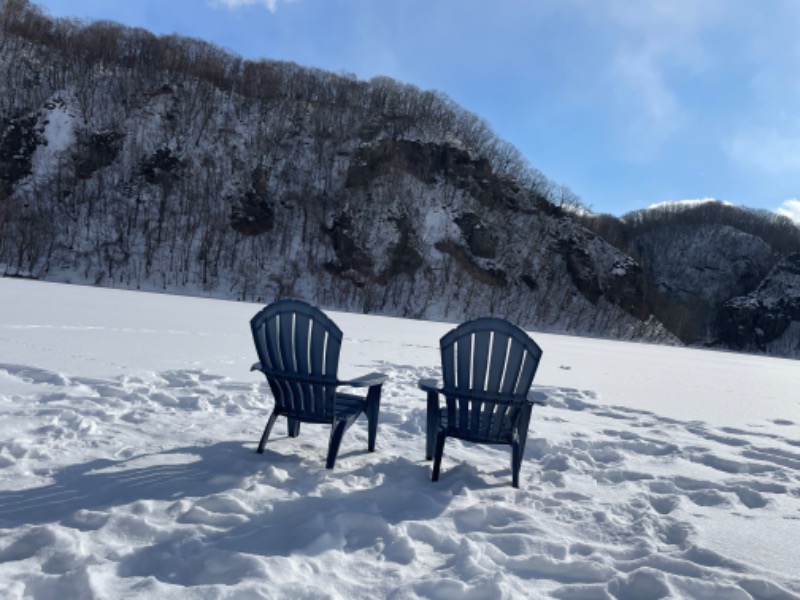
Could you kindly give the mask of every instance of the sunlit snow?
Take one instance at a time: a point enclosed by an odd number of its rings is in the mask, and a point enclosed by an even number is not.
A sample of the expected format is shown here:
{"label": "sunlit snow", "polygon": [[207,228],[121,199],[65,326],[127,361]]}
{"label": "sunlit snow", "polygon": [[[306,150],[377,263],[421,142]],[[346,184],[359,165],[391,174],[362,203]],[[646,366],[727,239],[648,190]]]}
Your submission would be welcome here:
{"label": "sunlit snow", "polygon": [[330,312],[344,333],[341,376],[386,372],[376,453],[366,453],[366,424],[360,420],[346,434],[335,470],[324,470],[328,428],[304,424],[300,438],[289,439],[280,420],[263,456],[254,452],[272,402],[264,380],[248,370],[255,357],[247,323],[261,305],[0,278],[0,598],[662,598],[800,598],[800,402],[798,361],[533,333],[545,354],[533,389],[547,405],[535,409],[518,491],[511,487],[509,448],[447,442],[440,482],[430,483],[430,463],[424,460],[425,397],[415,386],[419,378],[438,375],[438,338],[454,325]]}

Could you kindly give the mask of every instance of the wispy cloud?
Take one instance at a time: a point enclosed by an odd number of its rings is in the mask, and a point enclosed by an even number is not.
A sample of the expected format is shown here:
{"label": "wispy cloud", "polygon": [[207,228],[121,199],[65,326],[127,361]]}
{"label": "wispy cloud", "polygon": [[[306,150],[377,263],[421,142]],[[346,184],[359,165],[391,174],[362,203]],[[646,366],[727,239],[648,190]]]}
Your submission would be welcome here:
{"label": "wispy cloud", "polygon": [[683,122],[682,108],[676,95],[669,87],[655,61],[649,55],[632,52],[624,52],[617,55],[613,63],[611,75],[616,84],[617,105],[620,109],[620,115],[624,115],[626,145],[631,156],[641,160],[649,160],[674,133]]}
{"label": "wispy cloud", "polygon": [[793,132],[790,128],[785,128],[780,131],[767,127],[744,129],[738,132],[723,144],[723,148],[732,159],[739,163],[749,167],[753,167],[771,174],[783,174],[787,172],[795,172],[800,169],[800,123]]}
{"label": "wispy cloud", "polygon": [[791,219],[800,226],[800,200],[796,199],[790,199],[785,201],[784,201],[781,207],[777,209],[778,213]]}
{"label": "wispy cloud", "polygon": [[275,13],[280,3],[289,3],[297,0],[212,0],[212,5],[234,9],[245,6],[256,5],[262,5],[268,9],[271,13]]}
{"label": "wispy cloud", "polygon": [[800,119],[797,115],[796,108],[800,102],[800,85],[796,76],[798,60],[800,60],[800,42],[796,38],[795,24],[800,18],[800,4],[784,5],[787,9],[779,23],[775,15],[769,22],[772,28],[761,26],[757,34],[753,36],[743,58],[754,66],[747,72],[748,78],[744,80],[747,102],[745,110],[737,115],[737,122],[733,123],[728,136],[722,143],[722,149],[736,165],[758,170],[769,176],[782,175],[789,177],[794,176],[800,167]]}
{"label": "wispy cloud", "polygon": [[600,3],[589,0],[573,0],[593,21],[606,29],[613,58],[606,74],[616,115],[620,122],[628,154],[639,160],[648,160],[658,155],[663,147],[691,121],[690,110],[681,98],[680,87],[693,77],[703,73],[713,66],[713,56],[706,47],[705,34],[729,18],[730,11],[725,11],[725,3],[718,0],[699,2],[692,0],[676,0],[665,2],[632,3],[626,0],[610,0]]}

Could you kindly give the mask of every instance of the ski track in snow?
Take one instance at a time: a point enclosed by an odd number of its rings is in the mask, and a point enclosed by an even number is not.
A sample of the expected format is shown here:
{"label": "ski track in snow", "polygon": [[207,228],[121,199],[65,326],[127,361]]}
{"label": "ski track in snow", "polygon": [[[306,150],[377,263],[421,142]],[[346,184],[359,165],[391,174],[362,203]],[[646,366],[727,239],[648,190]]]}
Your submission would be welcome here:
{"label": "ski track in snow", "polygon": [[[93,378],[0,362],[0,409],[12,438],[0,442],[0,597],[99,597],[243,598],[247,597],[480,598],[521,597],[648,599],[662,597],[800,599],[800,580],[716,552],[702,544],[704,524],[722,515],[736,523],[770,520],[776,530],[800,527],[800,441],[752,428],[715,428],[701,422],[684,422],[635,409],[600,404],[592,392],[557,387],[534,387],[547,406],[535,409],[518,491],[510,486],[509,449],[447,441],[440,482],[429,482],[431,463],[424,461],[425,401],[415,382],[439,374],[436,369],[378,361],[358,366],[391,375],[384,388],[377,452],[368,454],[364,417],[346,433],[335,471],[324,470],[327,429],[305,424],[299,438],[286,438],[284,421],[280,420],[262,456],[253,452],[271,406],[267,385],[254,379],[238,381],[201,370],[146,372],[111,378]],[[785,418],[774,424],[792,431],[797,423]]]}

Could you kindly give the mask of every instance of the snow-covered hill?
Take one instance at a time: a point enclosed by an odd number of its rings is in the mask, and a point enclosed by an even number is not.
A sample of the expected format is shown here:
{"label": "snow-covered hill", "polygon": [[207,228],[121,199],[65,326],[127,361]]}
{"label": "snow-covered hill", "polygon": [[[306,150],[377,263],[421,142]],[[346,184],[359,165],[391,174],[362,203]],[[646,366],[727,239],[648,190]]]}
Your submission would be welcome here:
{"label": "snow-covered hill", "polygon": [[417,318],[460,321],[481,314],[494,314],[540,330],[670,343],[727,344],[742,349],[800,355],[800,325],[787,326],[765,345],[734,344],[718,318],[721,304],[752,292],[784,255],[756,234],[714,224],[675,233],[652,230],[620,245],[564,207],[575,201],[567,190],[548,181],[480,119],[441,95],[381,77],[366,82],[288,63],[243,60],[202,41],[153,34],[108,23],[82,23],[49,19],[24,0],[14,0],[0,6],[0,268],[8,276],[254,301],[294,295],[331,309]]}
{"label": "snow-covered hill", "polygon": [[752,210],[711,199],[659,204],[617,219],[608,215],[581,214],[578,219],[590,229],[603,236],[642,265],[646,287],[644,296],[656,317],[682,341],[688,344],[725,347],[753,352],[764,352],[788,356],[800,356],[800,317],[793,307],[797,304],[800,285],[800,271],[792,267],[800,250],[800,228],[789,219],[778,214]]}
{"label": "snow-covered hill", "polygon": [[[42,18],[46,24],[35,28],[18,18],[3,32],[0,60],[7,75],[0,105],[6,121],[0,146],[6,198],[0,258],[9,274],[135,289],[168,290],[248,301],[295,295],[331,308],[423,318],[461,319],[489,311],[530,326],[624,338],[674,340],[643,306],[641,269],[629,257],[575,224],[555,203],[567,193],[524,164],[517,151],[494,136],[485,123],[442,96],[383,78],[364,82],[283,63],[242,61],[195,40],[164,38],[103,24],[83,28]],[[47,26],[63,33],[54,40],[38,32]]]}

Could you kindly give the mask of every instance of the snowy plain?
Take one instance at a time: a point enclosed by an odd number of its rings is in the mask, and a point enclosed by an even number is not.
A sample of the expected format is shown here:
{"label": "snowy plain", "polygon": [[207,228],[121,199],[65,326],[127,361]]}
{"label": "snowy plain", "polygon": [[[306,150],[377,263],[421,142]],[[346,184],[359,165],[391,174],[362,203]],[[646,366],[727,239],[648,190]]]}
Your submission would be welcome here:
{"label": "snowy plain", "polygon": [[324,470],[327,428],[305,425],[299,438],[289,439],[280,420],[263,456],[254,452],[272,403],[266,383],[248,368],[256,359],[247,323],[261,305],[0,278],[0,598],[617,598],[800,599],[800,361],[534,333],[530,333],[545,352],[533,388],[546,405],[535,409],[518,491],[511,487],[509,448],[447,442],[440,482],[430,483],[430,463],[424,460],[425,397],[415,386],[419,378],[438,375],[438,339],[454,325],[330,312],[344,333],[341,374],[344,378],[376,370],[386,373],[376,453],[366,453],[366,424],[360,420],[346,433],[335,470]]}

